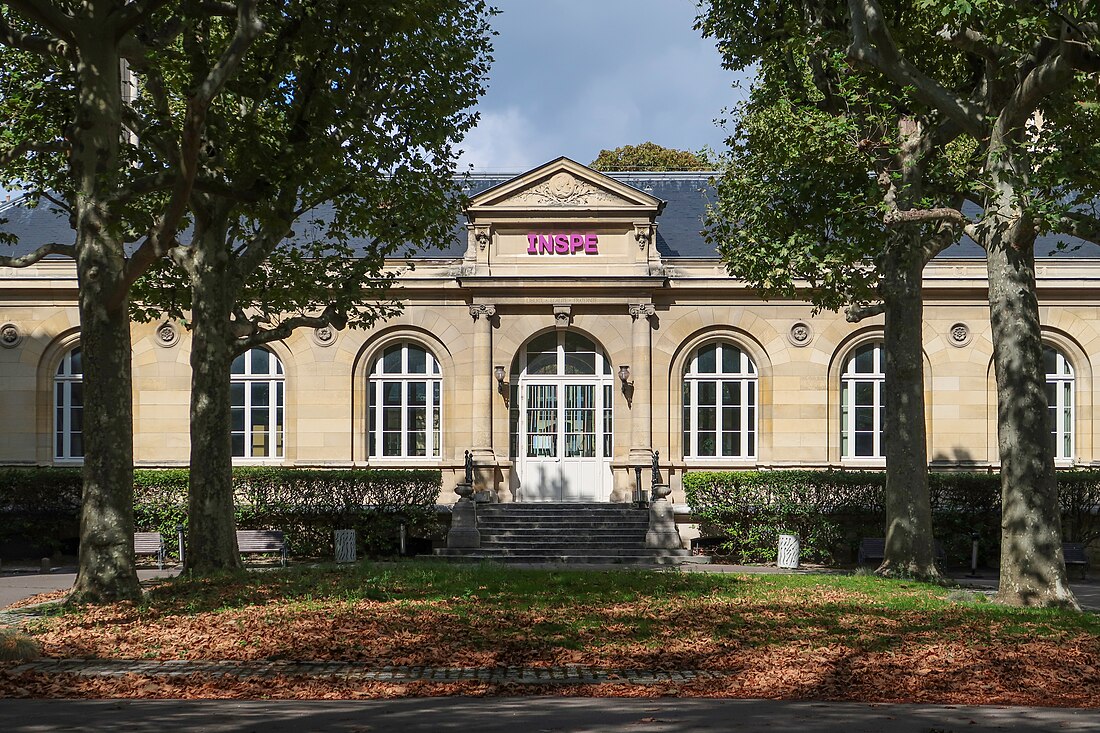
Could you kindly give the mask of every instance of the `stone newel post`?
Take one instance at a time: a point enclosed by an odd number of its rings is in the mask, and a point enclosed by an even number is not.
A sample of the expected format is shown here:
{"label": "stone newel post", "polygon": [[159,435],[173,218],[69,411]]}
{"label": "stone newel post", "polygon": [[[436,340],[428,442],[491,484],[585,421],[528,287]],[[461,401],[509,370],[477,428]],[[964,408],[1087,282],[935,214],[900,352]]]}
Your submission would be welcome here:
{"label": "stone newel post", "polygon": [[649,508],[649,523],[645,543],[647,548],[656,549],[679,550],[684,547],[675,522],[674,507],[668,498],[671,493],[671,487],[661,479],[659,465],[659,454],[656,450],[653,454],[652,467],[651,498]]}

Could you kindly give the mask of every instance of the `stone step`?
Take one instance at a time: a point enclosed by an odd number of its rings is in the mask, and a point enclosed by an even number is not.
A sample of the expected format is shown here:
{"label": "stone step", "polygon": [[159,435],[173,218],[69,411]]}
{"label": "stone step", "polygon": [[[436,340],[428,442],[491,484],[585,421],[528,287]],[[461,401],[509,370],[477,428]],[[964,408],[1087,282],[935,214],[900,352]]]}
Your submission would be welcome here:
{"label": "stone step", "polygon": [[612,530],[619,529],[634,530],[648,527],[648,522],[638,522],[634,521],[624,522],[526,522],[518,520],[490,520],[478,517],[478,528],[519,529],[570,529],[574,531],[587,530]]}
{"label": "stone step", "polygon": [[[553,545],[548,547],[532,546],[525,547],[503,546],[497,546],[487,547],[483,545],[481,548],[470,550],[474,552],[487,552],[503,556],[518,557],[526,557],[547,554],[571,554],[580,555],[595,554],[609,556],[618,556],[645,555],[657,552],[669,552],[667,551],[659,551],[637,546],[603,546],[595,548],[561,546]],[[688,554],[687,550],[673,551]]]}
{"label": "stone step", "polygon": [[489,545],[496,547],[575,547],[579,548],[596,547],[629,547],[646,548],[646,536],[624,537],[573,538],[565,537],[532,537],[528,538],[508,537],[496,537],[482,533],[482,547]]}
{"label": "stone step", "polygon": [[492,517],[534,518],[549,517],[556,519],[579,518],[622,518],[626,517],[639,518],[648,516],[648,512],[637,510],[613,510],[572,511],[548,509],[525,511],[517,511],[487,508],[483,505],[478,507],[477,512],[479,516]]}
{"label": "stone step", "polygon": [[576,564],[628,565],[645,566],[683,564],[687,563],[704,564],[710,561],[709,556],[692,556],[685,550],[645,550],[626,555],[622,554],[614,555],[595,553],[550,552],[541,554],[521,555],[508,555],[484,549],[474,550],[451,550],[441,549],[436,551],[436,558],[458,562],[493,562],[505,564],[541,565]]}
{"label": "stone step", "polygon": [[519,528],[511,529],[487,528],[480,525],[479,530],[483,537],[491,536],[503,539],[512,538],[526,540],[540,539],[551,540],[557,538],[568,539],[589,537],[607,540],[629,540],[645,536],[647,529],[643,528],[635,530],[610,529],[598,532],[580,533],[571,529],[541,529]]}

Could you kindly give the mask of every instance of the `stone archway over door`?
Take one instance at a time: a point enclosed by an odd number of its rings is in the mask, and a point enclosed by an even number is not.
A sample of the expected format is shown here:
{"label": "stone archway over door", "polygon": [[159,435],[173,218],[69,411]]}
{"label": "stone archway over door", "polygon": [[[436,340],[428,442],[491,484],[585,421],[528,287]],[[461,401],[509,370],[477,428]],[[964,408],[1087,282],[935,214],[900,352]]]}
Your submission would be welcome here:
{"label": "stone archway over door", "polygon": [[527,342],[517,358],[518,373],[513,376],[515,407],[513,423],[515,457],[520,485],[516,495],[517,502],[602,502],[608,500],[612,485],[612,377],[609,363],[602,349],[587,337],[573,331],[557,330],[539,335]]}

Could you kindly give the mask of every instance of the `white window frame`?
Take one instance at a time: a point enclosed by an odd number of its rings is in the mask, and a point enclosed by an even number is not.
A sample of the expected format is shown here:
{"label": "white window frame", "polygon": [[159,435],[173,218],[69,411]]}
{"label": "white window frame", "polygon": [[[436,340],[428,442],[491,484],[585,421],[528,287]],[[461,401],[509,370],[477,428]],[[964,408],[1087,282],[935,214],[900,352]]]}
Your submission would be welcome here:
{"label": "white window frame", "polygon": [[[710,341],[699,346],[693,351],[683,374],[681,390],[681,420],[688,424],[682,426],[681,435],[688,438],[682,448],[685,460],[700,461],[756,461],[759,449],[759,374],[755,363],[747,351],[731,341]],[[715,383],[715,456],[698,455],[699,425],[699,385],[708,382]],[[737,383],[740,387],[741,401],[735,406],[739,411],[737,454],[722,455],[724,426],[721,399],[723,383]],[[715,372],[705,373],[699,370],[699,352],[710,346],[715,346]],[[724,371],[725,352],[728,348],[738,352],[738,370],[731,372]]]}
{"label": "white window frame", "polygon": [[[841,449],[841,459],[847,461],[880,461],[885,459],[883,448],[883,387],[885,382],[884,365],[885,354],[882,340],[862,344],[851,350],[845,362],[845,367],[841,376],[840,395]],[[872,401],[873,424],[872,431],[872,455],[857,455],[855,451],[856,439],[855,411],[857,386],[862,383],[872,383]],[[856,358],[868,349],[872,350],[872,372],[855,372]]]}
{"label": "white window frame", "polygon": [[[52,438],[52,452],[55,461],[62,462],[82,463],[84,459],[83,430],[79,431],[81,438],[81,449],[78,456],[72,449],[74,432],[72,426],[74,411],[78,409],[83,412],[83,391],[81,390],[80,405],[75,405],[73,399],[73,386],[83,384],[82,357],[80,371],[73,371],[73,355],[82,352],[78,344],[67,351],[55,371],[52,387],[52,400],[54,423]],[[83,418],[81,424],[82,428],[84,424]]]}
{"label": "white window frame", "polygon": [[[1044,365],[1047,351],[1055,355],[1055,370],[1045,374],[1046,386],[1053,387],[1054,403],[1048,405],[1048,414],[1053,414],[1051,434],[1054,445],[1054,459],[1060,465],[1072,465],[1076,457],[1075,432],[1076,417],[1075,402],[1076,383],[1073,366],[1061,350],[1049,344],[1044,344]],[[1065,422],[1068,415],[1068,430]]]}
{"label": "white window frame", "polygon": [[[443,378],[441,365],[432,350],[425,345],[415,341],[402,341],[385,345],[377,354],[368,374],[367,395],[367,420],[366,431],[368,460],[372,462],[399,461],[431,462],[441,460],[443,453]],[[410,384],[425,383],[425,455],[409,455],[409,407],[409,397]],[[384,443],[384,407],[399,407],[401,419],[400,436],[400,454],[383,455]],[[386,381],[400,383],[400,405],[383,405],[383,385]],[[385,353],[395,346],[400,346],[400,372],[383,372]],[[409,369],[409,347],[425,352],[425,371],[412,373]],[[438,428],[434,423],[438,413]]]}
{"label": "white window frame", "polygon": [[[244,358],[244,372],[231,374],[231,385],[243,385],[244,399],[242,406],[233,399],[231,386],[231,413],[243,408],[244,419],[243,430],[231,430],[232,437],[243,436],[243,455],[237,453],[236,448],[231,445],[234,463],[267,462],[281,460],[285,457],[286,415],[285,371],[281,361],[275,353],[268,349],[257,347],[239,355],[234,361]],[[252,436],[257,423],[253,423],[253,384],[268,384],[267,424],[269,436],[266,454],[258,454],[254,452]],[[268,369],[266,373],[255,371],[253,367],[253,354],[259,351],[267,352],[268,358]]]}

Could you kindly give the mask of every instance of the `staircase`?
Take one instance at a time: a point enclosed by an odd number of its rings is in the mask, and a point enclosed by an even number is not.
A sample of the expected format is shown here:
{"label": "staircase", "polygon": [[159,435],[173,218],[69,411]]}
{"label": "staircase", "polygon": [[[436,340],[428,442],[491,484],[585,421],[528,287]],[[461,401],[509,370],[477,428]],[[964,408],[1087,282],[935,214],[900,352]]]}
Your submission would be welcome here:
{"label": "staircase", "polygon": [[576,563],[641,565],[672,564],[704,560],[693,556],[686,550],[663,550],[646,548],[645,539],[648,526],[648,511],[636,509],[626,504],[588,503],[548,504],[544,503],[477,504],[477,520],[482,546],[477,549],[437,549],[436,554],[441,557],[464,560],[489,560],[506,563]]}

